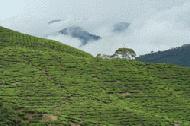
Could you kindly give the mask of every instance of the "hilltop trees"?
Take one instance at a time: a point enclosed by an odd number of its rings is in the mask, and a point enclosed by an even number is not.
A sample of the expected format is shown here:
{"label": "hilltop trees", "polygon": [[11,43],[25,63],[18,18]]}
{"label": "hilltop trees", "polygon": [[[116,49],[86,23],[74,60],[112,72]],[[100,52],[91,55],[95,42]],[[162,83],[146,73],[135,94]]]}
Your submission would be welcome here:
{"label": "hilltop trees", "polygon": [[115,55],[114,53],[113,57],[118,58],[127,59],[131,60],[135,59],[136,55],[135,51],[133,49],[127,48],[118,48],[120,49],[116,50]]}
{"label": "hilltop trees", "polygon": [[130,48],[120,48],[118,49],[117,49],[113,55],[98,54],[97,57],[100,57],[104,59],[112,59],[117,58],[121,59],[134,60],[136,56],[136,54],[134,50]]}

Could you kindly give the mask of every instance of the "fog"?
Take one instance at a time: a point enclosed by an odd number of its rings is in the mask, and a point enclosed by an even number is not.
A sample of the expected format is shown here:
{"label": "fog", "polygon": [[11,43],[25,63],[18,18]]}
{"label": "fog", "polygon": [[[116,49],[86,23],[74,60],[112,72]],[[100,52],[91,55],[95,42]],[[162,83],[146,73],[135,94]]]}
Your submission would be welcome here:
{"label": "fog", "polygon": [[[1,0],[3,1],[0,6],[0,25],[6,27],[26,33],[55,40],[58,40],[64,43],[86,51],[94,55],[98,53],[112,54],[118,47],[126,47],[133,48],[139,56],[140,55],[154,51],[163,50],[190,43],[190,2],[187,0],[166,0],[168,1],[160,0],[13,0]],[[58,31],[71,26],[78,26],[91,33],[101,36],[102,39],[88,43],[84,46],[80,46],[81,42],[77,39],[69,36],[59,34]],[[122,30],[122,32],[117,33],[113,31],[114,25],[121,22],[126,22],[130,24],[126,30]]]}

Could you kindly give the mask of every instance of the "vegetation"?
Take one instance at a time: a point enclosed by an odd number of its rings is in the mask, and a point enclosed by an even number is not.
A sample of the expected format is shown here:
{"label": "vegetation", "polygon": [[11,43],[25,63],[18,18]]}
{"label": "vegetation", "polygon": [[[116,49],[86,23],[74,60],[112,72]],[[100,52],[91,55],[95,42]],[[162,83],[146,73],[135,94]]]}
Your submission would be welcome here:
{"label": "vegetation", "polygon": [[124,58],[132,59],[136,57],[136,54],[134,50],[129,48],[118,48],[120,49],[116,50],[115,55],[120,55]]}
{"label": "vegetation", "polygon": [[98,58],[107,59],[123,59],[130,60],[134,60],[136,56],[136,54],[134,50],[129,48],[121,48],[117,49],[113,55],[99,54],[98,53],[96,57]]}
{"label": "vegetation", "polygon": [[190,66],[190,44],[186,44],[181,47],[174,48],[164,51],[159,51],[155,53],[148,54],[141,56],[138,58],[137,59],[141,61],[152,63],[166,63],[179,65],[184,66]]}
{"label": "vegetation", "polygon": [[190,69],[173,65],[159,64],[149,64],[136,61],[129,61],[118,59],[107,60],[99,58],[94,58],[90,55],[84,52],[58,42],[34,37],[9,30],[1,27],[0,30],[0,125],[5,126],[25,125],[36,126],[44,126],[48,125],[55,126],[105,126],[155,126],[175,126],[173,125],[190,126]]}
{"label": "vegetation", "polygon": [[127,53],[136,55],[135,51],[133,49],[127,48],[118,48],[120,49],[116,50],[116,53],[120,54],[124,54]]}

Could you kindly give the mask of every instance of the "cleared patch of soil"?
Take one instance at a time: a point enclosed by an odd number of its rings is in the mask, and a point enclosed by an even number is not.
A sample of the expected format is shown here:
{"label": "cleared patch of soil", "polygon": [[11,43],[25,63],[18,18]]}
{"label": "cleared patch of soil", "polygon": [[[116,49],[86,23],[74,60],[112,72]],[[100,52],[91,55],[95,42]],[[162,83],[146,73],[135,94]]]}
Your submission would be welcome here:
{"label": "cleared patch of soil", "polygon": [[42,121],[47,122],[54,121],[58,120],[58,116],[46,114],[44,114],[42,118]]}

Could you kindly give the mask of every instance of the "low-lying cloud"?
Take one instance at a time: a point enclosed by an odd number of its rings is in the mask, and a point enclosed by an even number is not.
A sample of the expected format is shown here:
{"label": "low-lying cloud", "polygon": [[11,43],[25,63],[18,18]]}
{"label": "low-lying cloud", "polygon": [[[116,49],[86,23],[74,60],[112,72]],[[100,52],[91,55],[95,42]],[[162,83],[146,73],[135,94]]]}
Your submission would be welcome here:
{"label": "low-lying cloud", "polygon": [[[28,0],[23,9],[24,11],[11,18],[5,18],[0,21],[0,25],[41,37],[45,37],[51,39],[58,40],[64,43],[84,50],[94,55],[101,53],[112,54],[118,47],[129,47],[134,49],[138,55],[147,53],[153,51],[162,50],[190,43],[190,16],[189,18],[190,10],[190,2],[187,0],[169,0],[165,1],[161,0],[113,0],[91,0],[89,3],[89,0],[40,0],[36,1]],[[65,28],[71,27],[72,26],[78,26],[90,33],[101,36],[100,40],[88,43],[84,46],[80,46],[82,41],[73,37],[59,34],[59,31]],[[120,33],[113,32],[116,25],[120,23],[116,30]],[[129,25],[120,24],[122,21],[131,24]]]}

